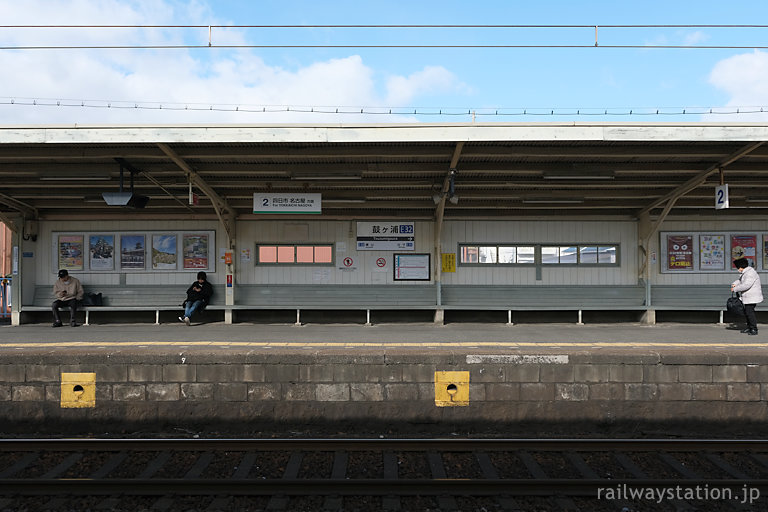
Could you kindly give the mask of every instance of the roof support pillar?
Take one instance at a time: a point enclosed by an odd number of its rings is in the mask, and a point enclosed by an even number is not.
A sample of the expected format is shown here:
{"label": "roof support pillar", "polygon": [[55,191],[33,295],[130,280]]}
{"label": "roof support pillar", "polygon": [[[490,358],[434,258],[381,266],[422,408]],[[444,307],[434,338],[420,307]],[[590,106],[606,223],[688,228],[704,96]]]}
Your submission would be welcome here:
{"label": "roof support pillar", "polygon": [[191,183],[198,188],[210,199],[219,220],[224,228],[228,238],[228,247],[234,251],[236,243],[236,227],[235,229],[236,212],[226,201],[218,195],[212,187],[205,182],[190,165],[185,162],[177,153],[166,144],[158,143],[158,147],[175,163],[182,169]]}
{"label": "roof support pillar", "polygon": [[441,261],[442,247],[441,243],[442,235],[442,229],[444,217],[445,204],[450,187],[451,180],[455,175],[458,162],[465,142],[457,142],[450,164],[449,170],[444,179],[441,189],[440,198],[436,206],[434,232],[435,270],[434,275],[436,287],[436,305],[442,306],[442,297],[441,282],[442,272]]}

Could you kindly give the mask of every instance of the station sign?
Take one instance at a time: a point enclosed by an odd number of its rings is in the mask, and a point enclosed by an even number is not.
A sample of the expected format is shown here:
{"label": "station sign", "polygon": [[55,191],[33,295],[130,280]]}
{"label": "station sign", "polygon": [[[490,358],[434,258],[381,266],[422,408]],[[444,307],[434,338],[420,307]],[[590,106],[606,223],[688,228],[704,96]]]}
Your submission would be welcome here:
{"label": "station sign", "polygon": [[253,214],[294,214],[298,213],[303,214],[321,214],[321,193],[254,193],[253,198]]}
{"label": "station sign", "polygon": [[415,250],[415,231],[414,222],[393,221],[389,222],[385,221],[377,222],[357,222],[357,250],[374,250],[385,251],[390,250],[407,251],[411,251]]}

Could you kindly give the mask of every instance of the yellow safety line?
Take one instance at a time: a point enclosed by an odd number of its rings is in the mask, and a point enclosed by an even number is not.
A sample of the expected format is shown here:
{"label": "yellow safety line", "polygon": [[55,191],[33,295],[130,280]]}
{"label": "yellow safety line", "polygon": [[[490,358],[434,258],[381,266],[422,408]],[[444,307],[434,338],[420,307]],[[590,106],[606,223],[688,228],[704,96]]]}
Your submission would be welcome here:
{"label": "yellow safety line", "polygon": [[524,348],[533,347],[537,348],[566,347],[589,348],[668,348],[672,347],[725,348],[743,347],[752,348],[767,348],[765,343],[691,342],[569,342],[454,342],[450,341],[440,342],[310,342],[258,341],[129,341],[42,341],[40,342],[22,342],[0,343],[0,348],[92,347],[131,347],[136,348],[173,346],[196,347],[319,347],[328,348],[367,347],[380,348],[425,347],[502,348]]}

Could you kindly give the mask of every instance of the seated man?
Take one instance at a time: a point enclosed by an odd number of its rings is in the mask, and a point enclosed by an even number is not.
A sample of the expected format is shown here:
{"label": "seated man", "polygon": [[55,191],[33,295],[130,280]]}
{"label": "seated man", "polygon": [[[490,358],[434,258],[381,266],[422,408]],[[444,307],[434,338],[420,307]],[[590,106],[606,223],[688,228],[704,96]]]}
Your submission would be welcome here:
{"label": "seated man", "polygon": [[200,271],[197,275],[197,281],[192,284],[188,289],[186,293],[187,297],[183,304],[185,308],[185,312],[183,317],[179,316],[179,320],[187,324],[189,327],[192,315],[204,309],[207,305],[213,293],[213,287],[207,280],[206,272]]}
{"label": "seated man", "polygon": [[84,293],[82,286],[79,280],[69,275],[67,270],[62,269],[58,273],[58,280],[54,283],[53,292],[56,299],[52,304],[52,311],[54,321],[52,327],[61,327],[62,323],[59,314],[58,307],[69,307],[71,312],[70,324],[73,328],[78,326],[75,319],[75,315],[77,310],[78,301],[82,300]]}

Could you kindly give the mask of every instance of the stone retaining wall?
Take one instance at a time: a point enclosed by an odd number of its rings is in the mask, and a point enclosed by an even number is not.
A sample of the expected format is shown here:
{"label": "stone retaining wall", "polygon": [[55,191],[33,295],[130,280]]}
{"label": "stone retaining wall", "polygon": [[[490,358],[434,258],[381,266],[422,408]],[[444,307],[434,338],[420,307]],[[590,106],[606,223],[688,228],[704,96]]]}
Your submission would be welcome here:
{"label": "stone retaining wall", "polygon": [[[151,423],[183,422],[206,424],[221,421],[337,421],[342,420],[408,422],[471,421],[517,422],[522,421],[720,421],[741,419],[756,422],[768,421],[768,357],[753,354],[735,355],[713,354],[582,354],[382,353],[368,354],[308,353],[190,354],[173,355],[133,354],[92,355],[56,353],[35,355],[5,355],[0,358],[0,420],[15,422],[101,421]],[[95,373],[96,406],[74,409],[61,407],[61,373]],[[438,407],[436,403],[435,371],[469,371],[469,402],[466,406]]]}

